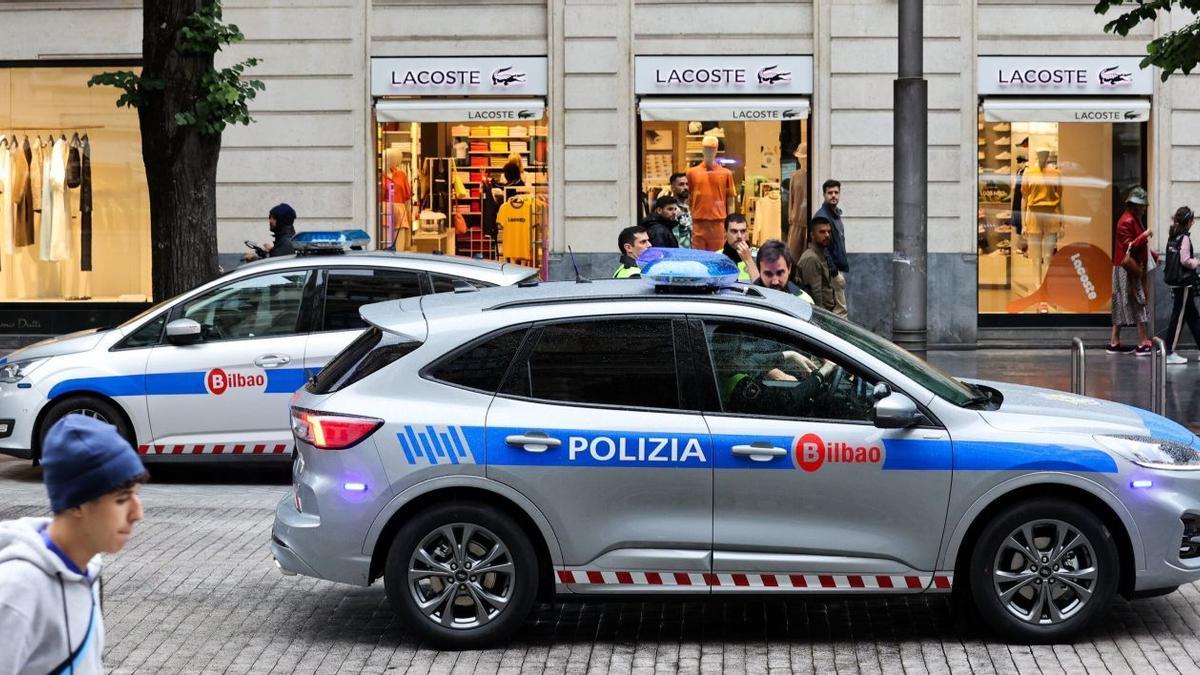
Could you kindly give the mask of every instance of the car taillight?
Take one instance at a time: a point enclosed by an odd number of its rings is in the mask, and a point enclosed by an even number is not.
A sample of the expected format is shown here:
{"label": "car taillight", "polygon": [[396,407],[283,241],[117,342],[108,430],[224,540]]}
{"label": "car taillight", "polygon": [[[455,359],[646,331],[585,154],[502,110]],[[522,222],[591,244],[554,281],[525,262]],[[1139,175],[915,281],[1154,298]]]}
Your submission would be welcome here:
{"label": "car taillight", "polygon": [[322,450],[338,450],[352,447],[368,437],[384,423],[379,419],[349,415],[324,413],[297,408],[292,408],[292,430],[298,438]]}

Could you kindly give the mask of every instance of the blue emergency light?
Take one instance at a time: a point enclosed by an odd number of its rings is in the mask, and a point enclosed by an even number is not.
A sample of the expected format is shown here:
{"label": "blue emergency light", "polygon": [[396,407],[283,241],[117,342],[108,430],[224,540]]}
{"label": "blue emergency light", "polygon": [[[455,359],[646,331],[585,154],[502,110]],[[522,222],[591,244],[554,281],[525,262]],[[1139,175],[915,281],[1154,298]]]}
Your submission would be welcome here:
{"label": "blue emergency light", "polygon": [[691,249],[656,247],[650,247],[636,259],[644,281],[658,288],[677,287],[700,289],[717,289],[730,287],[737,283],[739,272],[737,266],[723,253]]}
{"label": "blue emergency light", "polygon": [[363,250],[370,241],[370,236],[366,231],[359,229],[348,229],[346,230],[307,231],[296,234],[293,238],[293,243],[297,252],[301,254],[324,253],[340,253],[350,250]]}

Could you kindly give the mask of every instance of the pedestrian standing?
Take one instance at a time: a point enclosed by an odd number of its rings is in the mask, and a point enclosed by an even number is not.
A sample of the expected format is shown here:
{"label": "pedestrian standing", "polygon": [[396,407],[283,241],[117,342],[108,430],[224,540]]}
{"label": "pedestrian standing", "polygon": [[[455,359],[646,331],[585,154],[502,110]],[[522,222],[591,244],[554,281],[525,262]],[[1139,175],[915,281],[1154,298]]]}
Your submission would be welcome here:
{"label": "pedestrian standing", "polygon": [[687,174],[683,172],[676,172],[671,175],[669,181],[671,195],[675,197],[678,203],[676,218],[677,223],[674,229],[674,233],[680,248],[691,248],[693,239],[693,221],[690,208],[690,192]]}
{"label": "pedestrian standing", "polygon": [[759,272],[755,261],[754,252],[748,244],[748,226],[744,215],[739,212],[730,212],[724,219],[725,244],[721,250],[737,267],[739,274],[738,281],[752,283],[758,280]]}
{"label": "pedestrian standing", "polygon": [[[266,252],[266,257],[276,257],[295,254],[293,239],[295,234],[294,225],[297,215],[294,209],[286,203],[281,203],[272,208],[269,212],[268,221],[270,231],[273,236],[273,242],[263,244],[262,250]],[[258,253],[251,251],[244,258],[247,262],[260,259]]]}
{"label": "pedestrian standing", "polygon": [[655,202],[653,214],[641,222],[640,226],[646,229],[651,246],[675,248],[680,247],[673,232],[676,222],[676,216],[678,208],[678,201],[671,195],[660,195]]}
{"label": "pedestrian standing", "polygon": [[842,317],[848,317],[848,307],[846,299],[848,264],[845,242],[845,230],[842,218],[843,211],[840,207],[841,182],[830,178],[822,184],[823,203],[814,216],[823,218],[830,224],[831,230],[829,242],[825,249],[834,292],[835,305],[832,311]]}
{"label": "pedestrian standing", "polygon": [[815,305],[832,312],[836,305],[831,269],[828,262],[827,249],[832,236],[832,225],[826,217],[819,215],[813,217],[808,229],[810,241],[808,247],[799,261],[801,283],[811,295]]}
{"label": "pedestrian standing", "polygon": [[[1151,344],[1147,336],[1147,323],[1150,319],[1147,295],[1146,269],[1150,260],[1157,257],[1147,244],[1152,234],[1143,225],[1147,204],[1146,191],[1140,187],[1133,187],[1127,195],[1125,209],[1117,222],[1116,243],[1113,254],[1112,293],[1112,327],[1111,338],[1106,348],[1107,353],[1134,353],[1140,356],[1150,356]],[[1136,324],[1139,342],[1136,347],[1124,345],[1120,342],[1120,328]]]}
{"label": "pedestrian standing", "polygon": [[136,452],[111,424],[73,413],[53,424],[43,443],[41,463],[53,518],[23,518],[0,523],[0,673],[70,673],[81,675],[104,672],[102,657],[105,635],[102,611],[101,553],[117,553],[130,541],[134,526],[143,517],[138,488],[149,477]]}
{"label": "pedestrian standing", "polygon": [[1173,305],[1171,316],[1164,338],[1168,348],[1167,365],[1184,365],[1189,360],[1176,352],[1183,325],[1186,323],[1196,344],[1200,348],[1200,314],[1197,310],[1194,294],[1200,277],[1197,272],[1200,262],[1190,239],[1190,230],[1194,222],[1194,212],[1185,205],[1176,211],[1173,217],[1164,266],[1164,282],[1171,288]]}
{"label": "pedestrian standing", "polygon": [[625,228],[619,233],[618,246],[621,253],[618,265],[613,275],[614,279],[641,278],[640,269],[636,259],[647,249],[652,247],[645,228],[639,225]]}
{"label": "pedestrian standing", "polygon": [[773,239],[767,241],[759,248],[755,258],[760,276],[753,284],[759,286],[787,292],[813,304],[812,296],[806,292],[803,287],[792,280],[795,265],[787,244],[780,240]]}

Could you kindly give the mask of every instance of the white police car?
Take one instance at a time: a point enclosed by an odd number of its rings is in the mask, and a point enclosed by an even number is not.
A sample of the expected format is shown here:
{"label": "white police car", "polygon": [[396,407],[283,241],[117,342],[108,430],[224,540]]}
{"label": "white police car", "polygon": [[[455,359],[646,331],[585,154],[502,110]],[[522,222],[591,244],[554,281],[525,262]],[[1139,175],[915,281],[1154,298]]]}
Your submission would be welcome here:
{"label": "white police car", "polygon": [[1103,612],[1116,592],[1132,597],[1164,593],[1200,578],[1200,443],[1192,432],[1158,415],[1110,402],[1030,387],[954,380],[867,331],[782,292],[741,286],[710,294],[663,293],[714,275],[727,278],[733,265],[649,250],[642,274],[659,288],[625,280],[501,289],[376,304],[362,309],[371,327],[296,397],[291,408],[297,448],[292,492],[278,504],[270,548],[283,571],[365,586],[381,577],[392,606],[421,637],[469,648],[506,637],[523,622],[535,598],[600,595],[899,594],[957,592],[1009,640],[1036,642],[1067,640]]}
{"label": "white police car", "polygon": [[[351,252],[339,255],[301,255],[272,258],[247,265],[108,330],[90,330],[48,340],[14,352],[0,362],[0,453],[37,460],[41,437],[56,420],[73,411],[101,418],[117,426],[147,460],[235,458],[291,458],[292,442],[285,403],[293,392],[363,330],[358,308],[371,302],[480,287],[513,284],[536,278],[536,269],[448,256],[381,252]],[[296,236],[299,251],[341,252],[340,246],[366,234],[360,231],[324,233],[308,232]]]}

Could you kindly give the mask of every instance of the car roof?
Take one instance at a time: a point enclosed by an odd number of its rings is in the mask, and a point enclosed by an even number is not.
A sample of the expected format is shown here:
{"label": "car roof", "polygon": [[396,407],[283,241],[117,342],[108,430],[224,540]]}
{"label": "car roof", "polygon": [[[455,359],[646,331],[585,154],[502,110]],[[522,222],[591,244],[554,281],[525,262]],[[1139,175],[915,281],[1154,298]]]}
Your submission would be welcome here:
{"label": "car roof", "polygon": [[589,282],[554,282],[484,289],[470,292],[446,293],[367,305],[360,310],[363,318],[370,323],[386,330],[408,324],[416,315],[423,314],[427,321],[478,311],[488,312],[510,310],[520,311],[529,307],[559,304],[624,302],[642,302],[649,303],[665,301],[717,305],[722,304],[755,307],[783,313],[807,321],[813,312],[810,304],[789,293],[743,284],[719,291],[689,292],[663,292],[647,284],[632,280],[621,279]]}
{"label": "car roof", "polygon": [[383,251],[353,251],[344,253],[313,255],[291,255],[265,259],[245,264],[230,273],[239,275],[301,267],[327,267],[377,265],[444,273],[500,284],[509,283],[536,275],[536,269],[515,264],[441,254]]}

